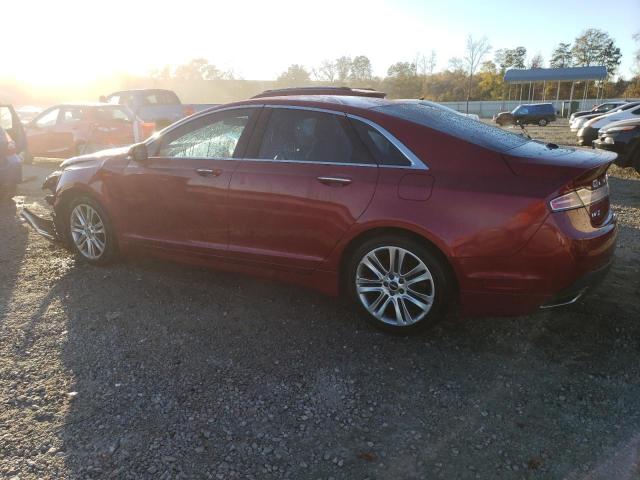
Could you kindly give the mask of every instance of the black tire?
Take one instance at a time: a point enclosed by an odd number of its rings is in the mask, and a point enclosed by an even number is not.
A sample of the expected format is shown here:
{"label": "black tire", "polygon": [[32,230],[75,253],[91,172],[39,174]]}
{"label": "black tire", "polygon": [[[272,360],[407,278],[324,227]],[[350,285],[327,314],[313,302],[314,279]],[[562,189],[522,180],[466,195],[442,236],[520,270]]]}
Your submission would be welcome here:
{"label": "black tire", "polygon": [[542,127],[546,126],[548,123],[548,121],[547,120],[543,118],[538,121],[538,125]]}
{"label": "black tire", "polygon": [[[404,334],[413,334],[431,327],[440,321],[454,301],[455,281],[441,254],[425,244],[407,237],[392,235],[384,235],[364,242],[353,251],[346,269],[344,282],[348,296],[365,319],[375,327],[391,333]],[[373,272],[361,264],[363,258],[374,251],[381,264],[390,259],[389,248],[404,250],[405,265],[396,274],[396,282],[388,278],[385,286],[381,285],[380,299],[377,292],[360,293],[356,284],[358,278],[366,282],[383,282],[377,274],[372,279],[364,279],[363,271]],[[405,275],[417,265],[419,260],[426,268],[432,279],[424,281],[422,294],[432,295],[431,307],[424,313],[414,314],[420,308],[408,300],[404,294],[410,295],[409,282],[420,277]],[[365,305],[365,301],[371,302],[370,307],[378,300],[382,304],[387,301],[388,306],[382,311],[381,318],[371,313]],[[403,320],[394,322],[392,316],[397,317],[399,312]],[[394,252],[394,263],[400,263],[398,254]],[[390,304],[386,299],[385,295],[389,296]],[[397,303],[401,305],[397,311],[396,307]],[[412,324],[413,317],[418,319]],[[416,293],[411,290],[411,297]]]}
{"label": "black tire", "polygon": [[[88,196],[80,196],[71,200],[65,209],[65,238],[77,258],[87,263],[100,266],[109,264],[116,260],[118,256],[118,249],[117,240],[113,226],[107,213],[100,203]],[[93,233],[93,238],[97,237],[100,242],[104,245],[102,252],[93,259],[77,245],[72,229],[74,223],[72,219],[74,210],[80,206],[89,206],[97,215],[104,228],[104,234]]]}

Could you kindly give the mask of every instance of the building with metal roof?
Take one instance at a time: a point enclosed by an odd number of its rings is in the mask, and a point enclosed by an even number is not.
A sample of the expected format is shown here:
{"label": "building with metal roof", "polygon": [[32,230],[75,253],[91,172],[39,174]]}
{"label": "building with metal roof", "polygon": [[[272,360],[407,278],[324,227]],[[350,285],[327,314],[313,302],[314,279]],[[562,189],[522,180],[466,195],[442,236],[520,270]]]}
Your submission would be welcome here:
{"label": "building with metal roof", "polygon": [[[515,69],[510,69],[505,72],[504,81],[508,86],[508,101],[511,100],[512,85],[515,85],[514,100],[518,98],[518,86],[519,88],[519,98],[522,103],[523,97],[524,85],[528,83],[528,91],[525,99],[530,102],[535,101],[536,83],[542,82],[541,95],[541,101],[546,101],[546,82],[557,82],[556,99],[556,107],[563,115],[569,115],[576,107],[574,100],[574,93],[576,82],[583,82],[583,96],[586,100],[590,81],[598,82],[596,100],[604,93],[603,82],[607,77],[607,70],[605,66],[588,66],[586,67],[551,68]],[[560,101],[560,88],[562,82],[571,82],[571,88],[568,102]],[[507,89],[503,97],[503,103],[506,99]]]}
{"label": "building with metal roof", "polygon": [[510,69],[505,72],[504,81],[508,83],[522,83],[548,81],[577,81],[604,80],[607,75],[607,70],[605,66],[590,66],[586,67],[552,68],[516,69]]}

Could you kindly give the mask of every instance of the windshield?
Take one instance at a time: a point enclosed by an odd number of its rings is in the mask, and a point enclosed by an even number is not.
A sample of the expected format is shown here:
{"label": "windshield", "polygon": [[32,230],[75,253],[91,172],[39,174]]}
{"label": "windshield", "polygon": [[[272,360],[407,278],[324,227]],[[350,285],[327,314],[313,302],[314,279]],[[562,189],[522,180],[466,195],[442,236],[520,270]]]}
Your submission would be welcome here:
{"label": "windshield", "polygon": [[471,143],[497,151],[502,152],[515,148],[529,141],[527,138],[481,122],[474,120],[462,115],[452,115],[447,111],[419,101],[390,104],[374,108],[373,110],[395,116],[442,132]]}

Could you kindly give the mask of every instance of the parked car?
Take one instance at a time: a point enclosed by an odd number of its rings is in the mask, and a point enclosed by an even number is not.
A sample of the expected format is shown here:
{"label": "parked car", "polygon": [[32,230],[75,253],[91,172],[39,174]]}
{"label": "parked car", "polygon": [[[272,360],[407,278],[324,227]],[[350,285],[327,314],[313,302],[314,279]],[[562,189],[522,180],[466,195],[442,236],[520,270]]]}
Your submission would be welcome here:
{"label": "parked car", "polygon": [[598,130],[603,127],[613,122],[629,119],[636,119],[640,118],[640,102],[635,102],[632,106],[623,110],[620,109],[610,113],[588,120],[577,133],[577,141],[579,145],[588,146],[598,137]]}
{"label": "parked car", "polygon": [[590,120],[609,114],[622,112],[631,109],[640,104],[640,102],[628,102],[620,106],[613,109],[606,113],[599,113],[584,115],[580,117],[574,119],[570,124],[570,130],[573,132],[577,132]]}
{"label": "parked car", "polygon": [[575,302],[605,274],[613,256],[617,231],[616,220],[609,206],[609,189],[606,173],[616,154],[540,143],[417,101],[345,96],[286,96],[252,99],[211,109],[176,123],[143,143],[68,160],[45,181],[54,218],[46,220],[25,209],[22,216],[45,236],[65,242],[84,262],[104,266],[119,255],[152,254],[302,284],[333,295],[344,292],[371,323],[391,331],[409,332],[432,325],[458,300],[462,314],[493,314],[516,315]]}
{"label": "parked car", "polygon": [[84,103],[86,104],[74,104],[56,105],[45,110],[24,127],[26,132],[29,153],[24,158],[29,161],[35,156],[59,158],[66,158],[115,146],[128,145],[141,141],[151,135],[155,125],[146,123],[137,118],[128,107],[117,105]]}
{"label": "parked car", "polygon": [[595,148],[607,150],[618,153],[618,157],[614,163],[622,167],[634,167],[640,174],[640,118],[613,122],[600,129],[598,133],[598,137],[592,144]]}
{"label": "parked car", "polygon": [[13,107],[9,104],[0,104],[0,202],[12,197],[16,194],[16,187],[22,180],[22,164],[19,154],[25,149],[25,138],[23,129],[19,118]]}
{"label": "parked car", "polygon": [[554,106],[550,103],[541,103],[537,104],[524,104],[520,105],[510,112],[501,112],[493,116],[493,120],[500,126],[514,124],[519,125],[532,124],[536,124],[540,126],[546,126],[547,124],[556,120],[556,116]]}
{"label": "parked car", "polygon": [[157,129],[159,130],[175,122],[196,112],[215,106],[215,104],[183,104],[178,97],[176,93],[170,90],[160,89],[136,89],[115,92],[105,97],[100,98],[101,101],[113,104],[125,105],[131,109],[135,115],[144,121],[150,123],[154,123]]}
{"label": "parked car", "polygon": [[571,115],[569,121],[571,122],[575,119],[587,115],[599,114],[601,115],[620,107],[629,102],[626,101],[616,101],[612,102],[606,102],[595,106],[590,110],[581,111],[575,112]]}

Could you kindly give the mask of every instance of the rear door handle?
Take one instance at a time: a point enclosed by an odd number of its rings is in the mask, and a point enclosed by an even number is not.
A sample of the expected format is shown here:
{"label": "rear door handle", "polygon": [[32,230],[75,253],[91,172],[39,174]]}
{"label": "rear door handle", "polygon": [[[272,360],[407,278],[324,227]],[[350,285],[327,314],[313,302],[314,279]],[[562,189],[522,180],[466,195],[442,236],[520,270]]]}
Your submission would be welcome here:
{"label": "rear door handle", "polygon": [[325,177],[321,176],[316,179],[321,183],[330,186],[345,186],[349,185],[352,181],[351,179],[340,177]]}
{"label": "rear door handle", "polygon": [[208,177],[212,176],[215,177],[219,176],[222,172],[221,170],[217,169],[216,170],[212,169],[199,168],[195,170],[197,174],[204,177]]}

